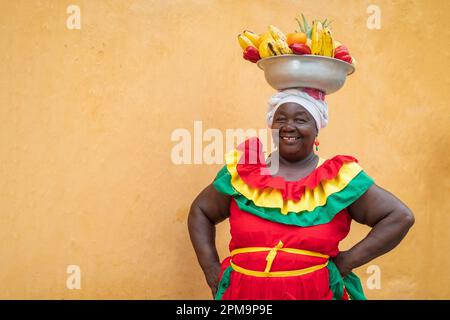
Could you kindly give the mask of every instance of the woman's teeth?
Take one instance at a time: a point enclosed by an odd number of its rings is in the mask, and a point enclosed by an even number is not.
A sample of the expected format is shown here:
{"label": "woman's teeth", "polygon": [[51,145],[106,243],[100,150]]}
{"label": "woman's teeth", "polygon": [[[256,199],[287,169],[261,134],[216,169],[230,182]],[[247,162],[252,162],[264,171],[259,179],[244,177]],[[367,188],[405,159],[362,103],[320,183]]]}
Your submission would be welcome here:
{"label": "woman's teeth", "polygon": [[294,141],[300,139],[299,137],[282,137],[280,138],[286,141]]}

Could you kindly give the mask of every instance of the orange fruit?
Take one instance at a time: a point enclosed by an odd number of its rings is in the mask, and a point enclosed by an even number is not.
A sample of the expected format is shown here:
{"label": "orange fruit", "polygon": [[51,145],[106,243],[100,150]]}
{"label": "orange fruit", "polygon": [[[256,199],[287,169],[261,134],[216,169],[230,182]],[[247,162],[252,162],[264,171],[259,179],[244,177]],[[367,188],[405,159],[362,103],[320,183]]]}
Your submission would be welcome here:
{"label": "orange fruit", "polygon": [[287,42],[289,46],[295,43],[298,43],[305,44],[307,40],[307,37],[305,33],[301,32],[297,32],[295,33],[291,33],[287,34]]}

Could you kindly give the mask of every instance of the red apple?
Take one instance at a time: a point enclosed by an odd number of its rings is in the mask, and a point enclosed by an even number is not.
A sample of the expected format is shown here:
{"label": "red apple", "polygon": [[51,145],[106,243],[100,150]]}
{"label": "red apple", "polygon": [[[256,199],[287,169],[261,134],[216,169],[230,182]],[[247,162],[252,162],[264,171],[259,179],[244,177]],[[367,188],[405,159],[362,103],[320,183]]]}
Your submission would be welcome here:
{"label": "red apple", "polygon": [[295,43],[290,46],[290,47],[294,54],[302,55],[307,54],[311,54],[311,50],[308,45],[300,43]]}
{"label": "red apple", "polygon": [[248,46],[244,51],[243,54],[243,58],[254,63],[261,59],[258,49],[252,46]]}

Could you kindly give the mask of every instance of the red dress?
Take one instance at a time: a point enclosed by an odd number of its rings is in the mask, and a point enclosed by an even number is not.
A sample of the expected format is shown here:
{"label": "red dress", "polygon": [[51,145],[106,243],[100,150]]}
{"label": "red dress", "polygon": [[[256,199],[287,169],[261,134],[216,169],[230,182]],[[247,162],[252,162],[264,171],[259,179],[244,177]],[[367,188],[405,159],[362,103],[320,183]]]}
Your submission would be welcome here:
{"label": "red dress", "polygon": [[[353,273],[343,280],[332,260],[339,252],[338,243],[346,237],[350,229],[351,218],[347,211],[346,207],[364,193],[374,181],[362,171],[355,158],[348,156],[336,156],[328,160],[321,159],[317,168],[305,178],[293,182],[263,174],[266,165],[262,152],[262,146],[257,138],[251,138],[226,155],[226,164],[218,174],[213,184],[219,191],[232,196],[230,207],[230,231],[232,237],[229,246],[231,255],[223,260],[219,286],[216,299],[276,300],[293,299],[347,299],[349,294],[352,299],[365,299],[358,278]],[[251,157],[258,160],[249,163]]]}

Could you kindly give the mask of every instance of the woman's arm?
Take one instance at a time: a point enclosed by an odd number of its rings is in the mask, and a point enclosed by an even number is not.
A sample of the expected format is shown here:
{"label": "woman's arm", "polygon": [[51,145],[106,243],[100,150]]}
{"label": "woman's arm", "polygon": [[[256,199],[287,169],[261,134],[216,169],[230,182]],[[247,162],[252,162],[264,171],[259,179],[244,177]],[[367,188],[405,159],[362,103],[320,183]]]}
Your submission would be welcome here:
{"label": "woman's arm", "polygon": [[414,223],[414,216],[411,210],[403,203],[391,193],[374,184],[362,195],[362,196],[347,208],[352,218],[359,223],[372,227],[372,229],[365,238],[349,250],[342,252],[335,258],[335,262],[343,277],[347,275],[352,271],[351,270],[367,263],[377,257],[391,250],[399,244]]}
{"label": "woman's arm", "polygon": [[220,262],[215,243],[215,225],[229,217],[229,207],[231,197],[218,192],[213,185],[208,185],[197,197],[192,204],[188,218],[188,227],[191,240],[197,256],[198,261],[205,275],[206,280],[212,291],[213,297],[215,296],[218,284],[218,278],[221,269]]}

